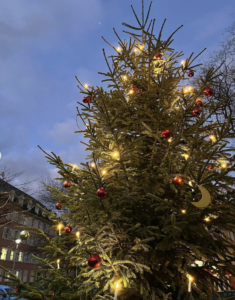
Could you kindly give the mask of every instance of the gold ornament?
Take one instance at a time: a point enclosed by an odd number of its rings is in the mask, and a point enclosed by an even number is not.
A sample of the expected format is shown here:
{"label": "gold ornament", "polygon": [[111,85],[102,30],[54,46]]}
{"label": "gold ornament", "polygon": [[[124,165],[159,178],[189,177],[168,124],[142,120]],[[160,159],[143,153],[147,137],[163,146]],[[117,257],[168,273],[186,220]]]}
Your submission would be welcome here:
{"label": "gold ornament", "polygon": [[27,240],[29,238],[30,234],[27,230],[24,230],[20,232],[20,239],[23,240]]}
{"label": "gold ornament", "polygon": [[198,185],[198,187],[200,190],[202,194],[202,197],[200,201],[198,202],[190,202],[196,207],[202,209],[206,208],[210,203],[211,201],[211,196],[207,189],[205,189],[202,185]]}

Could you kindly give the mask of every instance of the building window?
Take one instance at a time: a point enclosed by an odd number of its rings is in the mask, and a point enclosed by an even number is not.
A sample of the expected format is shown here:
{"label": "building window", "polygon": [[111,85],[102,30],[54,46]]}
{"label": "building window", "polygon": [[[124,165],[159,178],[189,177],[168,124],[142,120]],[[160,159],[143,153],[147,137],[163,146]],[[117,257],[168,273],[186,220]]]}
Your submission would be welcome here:
{"label": "building window", "polygon": [[[5,277],[7,278],[4,278],[5,283],[6,282],[10,281],[9,277],[10,279],[10,275],[7,273],[5,273]],[[12,272],[12,270],[8,270],[11,272]]]}
{"label": "building window", "polygon": [[2,248],[1,252],[1,256],[0,259],[2,260],[6,260],[7,258],[7,253],[8,249],[6,248]]}
{"label": "building window", "polygon": [[39,229],[43,231],[44,231],[44,223],[43,222],[39,222]]}
{"label": "building window", "polygon": [[24,262],[29,263],[31,262],[31,254],[29,253],[24,253]]}
{"label": "building window", "polygon": [[18,278],[19,279],[21,280],[22,272],[21,270],[15,270],[14,273]]}
{"label": "building window", "polygon": [[35,213],[38,214],[39,214],[39,207],[35,206]]}
{"label": "building window", "polygon": [[19,205],[23,206],[24,200],[24,196],[20,196],[19,199]]}
{"label": "building window", "polygon": [[27,241],[27,244],[33,246],[34,244],[34,237],[31,235],[30,235]]}
{"label": "building window", "polygon": [[4,281],[3,280],[3,271],[4,270],[0,269],[0,282]]}
{"label": "building window", "polygon": [[30,282],[34,282],[35,275],[35,271],[33,270],[31,270],[30,275]]}
{"label": "building window", "polygon": [[18,252],[18,261],[21,262],[23,261],[23,252]]}
{"label": "building window", "polygon": [[39,224],[39,221],[36,219],[34,219],[33,222],[33,227],[38,228]]}
{"label": "building window", "polygon": [[30,210],[32,209],[32,201],[30,200],[27,204],[27,209]]}
{"label": "building window", "polygon": [[28,218],[27,226],[32,227],[33,225],[33,218],[31,217]]}
{"label": "building window", "polygon": [[7,227],[4,227],[2,238],[5,239],[9,239],[10,235],[10,231],[11,229]]}
{"label": "building window", "polygon": [[14,250],[10,250],[10,260],[14,260]]}
{"label": "building window", "polygon": [[28,270],[23,270],[23,280],[21,281],[26,282],[27,282],[28,276]]}

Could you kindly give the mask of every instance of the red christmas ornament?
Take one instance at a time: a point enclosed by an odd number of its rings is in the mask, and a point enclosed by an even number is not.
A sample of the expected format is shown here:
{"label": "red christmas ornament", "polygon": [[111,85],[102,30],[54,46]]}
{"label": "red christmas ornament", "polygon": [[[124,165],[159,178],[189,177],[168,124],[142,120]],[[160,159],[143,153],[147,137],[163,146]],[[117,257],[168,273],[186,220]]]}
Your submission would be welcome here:
{"label": "red christmas ornament", "polygon": [[143,92],[143,90],[141,89],[137,89],[136,92]]}
{"label": "red christmas ornament", "polygon": [[130,89],[133,90],[137,89],[136,88],[133,84]]}
{"label": "red christmas ornament", "polygon": [[83,103],[91,103],[91,99],[92,101],[91,97],[87,96],[85,97],[83,97]]}
{"label": "red christmas ornament", "polygon": [[199,109],[194,109],[192,112],[193,116],[195,117],[199,117],[199,116],[201,112]]}
{"label": "red christmas ornament", "polygon": [[214,168],[213,167],[212,165],[208,165],[210,166],[208,167],[210,170]]}
{"label": "red christmas ornament", "polygon": [[173,181],[176,185],[181,185],[183,182],[183,178],[182,178],[178,176],[176,176]]}
{"label": "red christmas ornament", "polygon": [[162,55],[163,54],[159,53],[154,57],[158,60],[162,60]]}
{"label": "red christmas ornament", "polygon": [[71,182],[67,181],[65,181],[63,185],[65,188],[70,188],[71,184]]}
{"label": "red christmas ornament", "polygon": [[171,137],[171,133],[170,130],[164,130],[163,132],[162,130],[161,136],[163,139],[167,139]]}
{"label": "red christmas ornament", "polygon": [[55,207],[57,210],[61,210],[62,208],[62,204],[63,203],[60,202],[56,203]]}
{"label": "red christmas ornament", "polygon": [[70,232],[71,234],[72,228],[71,226],[70,226],[66,226],[65,229],[65,233],[69,234]]}
{"label": "red christmas ornament", "polygon": [[103,199],[107,197],[107,192],[102,186],[101,188],[97,190],[97,196],[101,199]]}
{"label": "red christmas ornament", "polygon": [[213,92],[213,89],[209,88],[205,89],[204,92],[205,96],[209,97],[212,96]]}
{"label": "red christmas ornament", "polygon": [[201,98],[197,98],[195,103],[196,105],[197,106],[202,107],[203,106],[203,102]]}
{"label": "red christmas ornament", "polygon": [[192,70],[191,69],[188,73],[188,77],[193,77],[194,75],[194,71]]}
{"label": "red christmas ornament", "polygon": [[101,257],[97,254],[91,254],[88,259],[88,264],[91,268],[96,269],[94,268],[99,268],[102,262]]}

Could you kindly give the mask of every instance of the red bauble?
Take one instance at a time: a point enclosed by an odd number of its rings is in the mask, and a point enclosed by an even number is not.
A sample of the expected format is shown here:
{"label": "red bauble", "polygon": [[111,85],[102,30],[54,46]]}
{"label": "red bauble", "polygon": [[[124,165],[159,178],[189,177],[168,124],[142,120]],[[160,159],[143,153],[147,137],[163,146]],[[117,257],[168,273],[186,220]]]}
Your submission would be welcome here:
{"label": "red bauble", "polygon": [[197,106],[202,107],[203,106],[203,102],[201,98],[197,98],[195,103],[196,105]]}
{"label": "red bauble", "polygon": [[209,88],[205,89],[204,92],[205,96],[209,97],[212,96],[213,92],[213,89]]}
{"label": "red bauble", "polygon": [[141,89],[137,89],[136,92],[143,92],[143,90]]}
{"label": "red bauble", "polygon": [[64,175],[65,176],[67,176],[66,172]]}
{"label": "red bauble", "polygon": [[159,53],[154,57],[158,60],[161,60],[162,59],[162,55],[163,54]]}
{"label": "red bauble", "polygon": [[92,101],[91,97],[87,96],[85,97],[83,97],[83,103],[91,103],[91,99]]}
{"label": "red bauble", "polygon": [[188,77],[193,77],[194,75],[194,71],[192,70],[191,69],[188,73]]}
{"label": "red bauble", "polygon": [[66,226],[64,230],[66,234],[67,233],[70,233],[72,231],[72,227],[70,226]]}
{"label": "red bauble", "polygon": [[63,203],[60,202],[56,203],[55,207],[57,210],[61,210],[62,208],[62,204]]}
{"label": "red bauble", "polygon": [[65,188],[70,188],[71,184],[71,182],[67,181],[65,181],[63,185]]}
{"label": "red bauble", "polygon": [[163,132],[162,130],[161,136],[163,139],[167,139],[171,137],[171,133],[170,130],[164,130]]}
{"label": "red bauble", "polygon": [[133,90],[137,89],[136,88],[133,84],[130,89]]}
{"label": "red bauble", "polygon": [[201,112],[199,109],[194,109],[192,112],[193,116],[195,117],[199,117],[199,116]]}
{"label": "red bauble", "polygon": [[96,269],[94,268],[99,268],[102,262],[101,257],[97,254],[91,254],[88,259],[88,264],[91,268]]}
{"label": "red bauble", "polygon": [[180,185],[183,183],[183,178],[182,178],[178,176],[176,176],[173,181],[175,183],[173,184]]}
{"label": "red bauble", "polygon": [[214,168],[213,167],[212,165],[208,165],[210,166],[208,167],[210,170]]}
{"label": "red bauble", "polygon": [[107,197],[107,192],[102,186],[101,188],[97,190],[97,196],[101,199],[103,199]]}

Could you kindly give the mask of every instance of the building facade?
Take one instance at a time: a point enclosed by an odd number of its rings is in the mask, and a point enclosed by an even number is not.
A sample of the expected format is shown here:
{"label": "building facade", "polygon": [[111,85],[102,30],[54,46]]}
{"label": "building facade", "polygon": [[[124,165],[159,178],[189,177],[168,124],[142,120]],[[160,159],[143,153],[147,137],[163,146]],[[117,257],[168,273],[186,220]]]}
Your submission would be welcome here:
{"label": "building facade", "polygon": [[[14,274],[24,282],[27,283],[33,282],[36,270],[40,267],[38,261],[33,258],[33,254],[40,257],[37,247],[40,241],[37,237],[32,234],[30,236],[27,240],[22,241],[17,245],[15,241],[19,238],[20,233],[23,229],[24,226],[34,227],[43,230],[50,238],[58,234],[55,230],[51,228],[53,224],[48,218],[44,217],[41,209],[38,205],[44,208],[44,206],[32,197],[23,192],[6,182],[0,179],[0,264],[7,269],[13,271]],[[7,284],[8,280],[6,272],[0,268],[0,284]]]}

